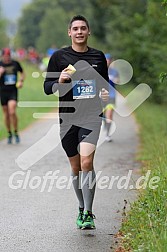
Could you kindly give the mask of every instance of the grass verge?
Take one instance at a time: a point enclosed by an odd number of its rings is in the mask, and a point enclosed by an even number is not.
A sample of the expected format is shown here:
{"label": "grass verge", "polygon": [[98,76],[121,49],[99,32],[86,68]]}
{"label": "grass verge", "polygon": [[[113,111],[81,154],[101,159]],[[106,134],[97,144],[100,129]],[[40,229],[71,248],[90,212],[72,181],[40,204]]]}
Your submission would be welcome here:
{"label": "grass verge", "polygon": [[[56,101],[56,97],[54,95],[48,96],[47,97],[45,93],[44,95],[43,87],[43,83],[44,79],[42,76],[42,74],[37,67],[33,65],[27,64],[23,62],[21,64],[23,67],[25,71],[26,75],[26,77],[23,88],[19,90],[19,101]],[[34,120],[37,120],[33,118],[33,114],[34,112],[39,113],[45,113],[50,111],[54,108],[49,108],[44,107],[38,108],[33,107],[29,108],[24,108],[18,107],[17,109],[17,113],[19,120],[19,130],[25,129],[27,126],[36,121]],[[6,138],[7,134],[3,120],[2,109],[0,109],[0,139]],[[37,78],[32,77],[32,72],[39,72],[39,77]]]}
{"label": "grass verge", "polygon": [[137,120],[140,126],[141,149],[139,155],[139,159],[142,164],[142,174],[145,174],[149,170],[151,170],[151,177],[157,176],[161,179],[156,189],[150,189],[149,187],[139,192],[139,199],[132,205],[127,217],[124,221],[121,229],[123,249],[120,251],[147,252],[167,252],[167,115],[166,106],[154,104],[146,102],[135,111]]}

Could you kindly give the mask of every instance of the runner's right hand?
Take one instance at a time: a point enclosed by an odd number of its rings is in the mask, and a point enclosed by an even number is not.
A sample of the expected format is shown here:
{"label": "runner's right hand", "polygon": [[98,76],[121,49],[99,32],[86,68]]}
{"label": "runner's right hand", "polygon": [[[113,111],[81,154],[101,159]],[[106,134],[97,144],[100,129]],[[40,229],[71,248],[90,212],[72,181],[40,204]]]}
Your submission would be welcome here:
{"label": "runner's right hand", "polygon": [[58,81],[60,84],[65,83],[65,81],[69,80],[71,77],[70,73],[69,75],[69,71],[68,67],[64,69],[61,73]]}
{"label": "runner's right hand", "polygon": [[5,72],[5,68],[1,66],[0,67],[0,76]]}

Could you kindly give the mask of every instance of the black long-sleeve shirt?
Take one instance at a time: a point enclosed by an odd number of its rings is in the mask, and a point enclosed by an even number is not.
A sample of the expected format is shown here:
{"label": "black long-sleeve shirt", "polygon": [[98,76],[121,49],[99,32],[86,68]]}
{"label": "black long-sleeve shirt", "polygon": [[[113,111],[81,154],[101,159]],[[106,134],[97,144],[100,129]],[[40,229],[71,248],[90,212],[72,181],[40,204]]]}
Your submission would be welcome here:
{"label": "black long-sleeve shirt", "polygon": [[[52,94],[58,90],[59,92],[59,102],[60,100],[59,109],[60,117],[63,121],[64,124],[79,124],[84,123],[97,122],[101,120],[99,116],[102,112],[101,100],[99,96],[99,93],[103,87],[108,90],[108,72],[106,60],[104,54],[100,51],[89,47],[87,52],[77,52],[73,50],[71,46],[59,50],[54,53],[50,59],[48,66],[46,78],[44,82],[44,90],[47,95]],[[73,65],[76,69],[76,72],[72,76],[70,81],[62,84],[58,83],[58,81],[60,74],[69,64]]]}

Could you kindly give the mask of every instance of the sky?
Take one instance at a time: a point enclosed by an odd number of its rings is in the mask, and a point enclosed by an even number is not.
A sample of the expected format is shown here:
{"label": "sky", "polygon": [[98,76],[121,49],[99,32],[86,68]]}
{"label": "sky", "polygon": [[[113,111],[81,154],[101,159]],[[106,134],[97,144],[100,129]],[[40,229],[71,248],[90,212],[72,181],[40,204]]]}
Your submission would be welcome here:
{"label": "sky", "polygon": [[33,0],[0,0],[0,4],[2,9],[3,16],[8,19],[12,21],[16,21],[19,17],[21,14],[21,10],[25,4],[29,3]]}

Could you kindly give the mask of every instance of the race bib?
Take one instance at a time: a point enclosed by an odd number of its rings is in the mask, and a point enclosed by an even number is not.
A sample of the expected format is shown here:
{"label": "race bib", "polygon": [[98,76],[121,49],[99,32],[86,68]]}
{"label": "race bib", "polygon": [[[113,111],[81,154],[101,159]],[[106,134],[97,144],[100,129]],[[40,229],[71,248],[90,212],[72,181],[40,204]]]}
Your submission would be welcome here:
{"label": "race bib", "polygon": [[6,74],[4,77],[4,84],[7,85],[14,85],[16,82],[16,75],[12,74]]}
{"label": "race bib", "polygon": [[72,81],[73,89],[73,99],[83,99],[94,98],[96,94],[96,84],[95,80],[84,80],[82,79],[78,81]]}

